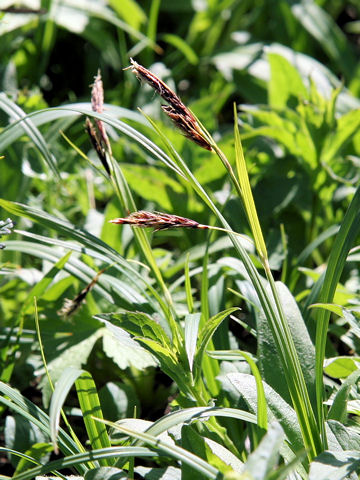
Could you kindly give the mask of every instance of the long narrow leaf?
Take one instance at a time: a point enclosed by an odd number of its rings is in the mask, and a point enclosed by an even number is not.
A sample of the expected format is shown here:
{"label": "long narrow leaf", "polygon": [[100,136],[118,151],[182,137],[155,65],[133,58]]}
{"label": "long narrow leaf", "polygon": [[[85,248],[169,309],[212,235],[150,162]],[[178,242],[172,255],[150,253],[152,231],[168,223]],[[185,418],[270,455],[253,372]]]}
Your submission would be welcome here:
{"label": "long narrow leaf", "polygon": [[55,389],[51,398],[50,406],[49,410],[50,424],[50,431],[51,439],[56,451],[57,447],[57,439],[59,430],[60,422],[60,415],[66,398],[69,392],[75,381],[84,371],[78,369],[72,368],[66,368],[56,384]]}
{"label": "long narrow leaf", "polygon": [[[354,242],[360,231],[360,185],[357,189],[343,220],[330,254],[328,263],[320,294],[317,303],[332,303],[336,288],[345,264],[347,256]],[[317,418],[319,427],[325,440],[326,436],[323,415],[323,364],[325,356],[325,350],[329,321],[331,312],[326,309],[315,309],[316,328],[316,383],[317,405]]]}
{"label": "long narrow leaf", "polygon": [[33,125],[32,121],[28,117],[23,110],[10,100],[4,93],[0,93],[0,108],[12,117],[19,121],[21,126],[25,132],[34,143],[43,157],[46,163],[50,169],[57,178],[61,178],[60,177],[56,164],[56,160],[49,150],[45,141],[39,130]]}
{"label": "long narrow leaf", "polygon": [[135,438],[149,445],[153,448],[173,457],[178,460],[185,463],[206,476],[211,479],[217,479],[220,472],[214,467],[199,457],[184,449],[175,445],[163,441],[147,433],[137,432],[126,428],[116,423],[106,421],[102,420],[102,422],[125,434]]}
{"label": "long narrow leaf", "polygon": [[[75,383],[78,395],[80,405],[85,425],[91,445],[94,450],[98,449],[111,447],[111,443],[105,426],[94,421],[93,416],[103,419],[102,411],[98,395],[96,389],[95,383],[90,373],[83,371],[81,375],[76,378]],[[100,459],[99,462],[101,466],[111,466],[113,462],[108,459]]]}
{"label": "long narrow leaf", "polygon": [[208,355],[219,360],[236,361],[244,358],[250,366],[251,370],[256,382],[258,407],[257,412],[257,420],[258,426],[266,431],[268,426],[267,415],[267,406],[265,394],[260,373],[258,368],[255,362],[248,353],[238,350],[232,350],[230,351],[207,351]]}
{"label": "long narrow leaf", "polygon": [[157,457],[158,453],[147,448],[141,447],[111,447],[109,448],[101,449],[79,454],[69,456],[62,459],[53,461],[43,465],[33,468],[14,477],[13,480],[31,480],[40,475],[44,475],[55,470],[67,469],[80,466],[88,462],[92,462],[107,459],[115,459],[121,457]]}
{"label": "long narrow leaf", "polygon": [[91,111],[88,107],[75,104],[75,106],[68,106],[39,110],[28,115],[6,127],[0,134],[0,152],[10,143],[20,136],[22,132],[18,128],[18,124],[25,119],[30,119],[34,118],[39,114],[43,120],[44,115],[49,114],[49,117],[45,117],[46,121],[49,118],[49,120],[63,116],[76,115],[74,116],[83,115],[101,120],[110,125],[143,147],[150,155],[159,160],[180,175],[183,176],[181,172],[168,155],[167,155],[156,145],[152,142],[144,135],[139,132],[134,128],[108,114],[103,113],[101,114]]}
{"label": "long narrow leaf", "polygon": [[[4,404],[11,410],[16,412],[38,427],[39,429],[50,437],[51,434],[50,429],[50,421],[49,416],[38,407],[24,397],[16,390],[2,382],[0,382],[0,392],[2,392],[4,396],[0,396],[0,403]],[[68,455],[79,454],[79,448],[73,440],[64,430],[59,428],[58,441],[61,451]],[[80,463],[78,468],[80,473],[84,473],[87,469],[86,465]],[[53,470],[52,467],[49,471]]]}

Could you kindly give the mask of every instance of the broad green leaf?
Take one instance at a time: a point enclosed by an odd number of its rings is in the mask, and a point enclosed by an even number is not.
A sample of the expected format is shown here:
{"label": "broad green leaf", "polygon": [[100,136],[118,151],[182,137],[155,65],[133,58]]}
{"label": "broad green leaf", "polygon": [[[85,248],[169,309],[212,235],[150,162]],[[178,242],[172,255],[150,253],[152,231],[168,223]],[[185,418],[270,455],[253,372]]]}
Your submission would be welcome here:
{"label": "broad green leaf", "polygon": [[318,456],[311,464],[309,476],[309,480],[341,480],[349,477],[352,472],[356,472],[360,467],[360,455],[359,451],[343,451],[341,452],[325,451]]}
{"label": "broad green leaf", "polygon": [[348,376],[342,384],[336,394],[334,398],[330,409],[327,418],[330,419],[336,420],[340,422],[345,423],[347,415],[347,403],[349,398],[349,394],[352,386],[357,384],[359,380],[360,376],[360,370],[357,370]]}
{"label": "broad green leaf", "polygon": [[145,199],[156,204],[156,210],[171,212],[175,207],[174,202],[181,194],[185,197],[186,193],[181,185],[169,176],[162,170],[151,166],[122,164],[121,166],[127,181],[133,192]]}
{"label": "broad green leaf", "polygon": [[[181,447],[191,452],[204,460],[211,462],[211,458],[209,458],[209,449],[205,443],[205,439],[194,430],[192,426],[183,425],[181,429]],[[192,466],[186,463],[181,464],[182,478],[196,478],[200,480],[205,480],[209,477],[206,474],[193,469]]]}
{"label": "broad green leaf", "polygon": [[177,383],[180,390],[184,387],[187,391],[187,382],[191,382],[182,366],[180,366],[179,361],[176,355],[172,350],[167,347],[162,346],[160,343],[148,338],[141,337],[137,337],[137,341],[145,347],[148,351],[152,353],[159,363],[162,371],[165,373]]}
{"label": "broad green leaf", "polygon": [[300,23],[320,44],[324,50],[337,64],[339,69],[346,72],[347,75],[351,75],[353,69],[356,63],[349,45],[343,32],[325,9],[320,7],[314,0],[301,0],[291,7],[294,15]]}
{"label": "broad green leaf", "polygon": [[[295,345],[299,358],[306,384],[313,401],[315,401],[315,373],[314,369],[315,355],[314,347],[300,311],[291,293],[284,284],[277,282],[277,287],[286,317]],[[283,370],[275,344],[272,338],[267,319],[262,311],[257,317],[257,332],[259,355],[259,367],[265,381],[269,385],[288,402],[290,402],[290,396],[288,391],[288,387],[284,381],[281,373]]]}
{"label": "broad green leaf", "polygon": [[336,157],[341,154],[341,150],[359,130],[360,124],[360,109],[359,109],[348,112],[337,120],[336,130],[329,135],[325,140],[321,155],[321,161],[328,163]]}
{"label": "broad green leaf", "polygon": [[133,367],[142,370],[151,366],[156,366],[157,364],[154,358],[132,338],[126,329],[120,328],[113,324],[96,316],[95,318],[99,318],[104,323],[105,327],[103,330],[103,348],[106,355],[110,358],[122,369]]}
{"label": "broad green leaf", "polygon": [[242,110],[251,114],[252,117],[259,121],[261,126],[255,128],[251,127],[250,130],[242,135],[243,140],[255,137],[263,136],[272,138],[284,147],[302,163],[306,169],[314,170],[318,165],[318,152],[312,136],[307,125],[301,118],[299,114],[289,109],[285,110],[269,110],[265,107],[260,109],[246,106],[242,106]]}
{"label": "broad green leaf", "polygon": [[194,370],[193,369],[193,362],[196,350],[196,346],[197,344],[199,327],[201,314],[199,313],[195,313],[193,314],[189,314],[185,316],[185,348],[189,364],[190,371]]}
{"label": "broad green leaf", "polygon": [[250,454],[245,464],[243,474],[249,474],[253,480],[261,480],[265,479],[277,464],[279,459],[279,452],[281,445],[284,440],[284,431],[278,423],[272,423],[270,426],[268,431],[255,451]]}
{"label": "broad green leaf", "polygon": [[[220,53],[212,57],[212,61],[228,81],[232,81],[234,73],[238,70],[243,71],[246,67],[249,74],[265,89],[265,82],[270,81],[270,69],[264,55],[265,47],[267,55],[273,53],[281,55],[296,67],[304,81],[308,81],[309,77],[313,78],[317,87],[321,93],[325,94],[332,90],[333,86],[339,87],[341,83],[334,73],[321,62],[310,56],[278,43],[265,44],[258,42],[247,44],[233,48],[231,52]],[[337,110],[342,112],[347,111],[352,108],[359,108],[360,104],[359,100],[345,91],[339,95],[339,100],[337,103]],[[253,96],[253,103],[259,103],[259,89],[255,89],[255,94],[250,90],[246,90],[247,96]],[[238,87],[241,88],[241,82]]]}
{"label": "broad green leaf", "polygon": [[308,92],[297,69],[292,65],[281,55],[274,53],[267,54],[271,72],[270,81],[268,85],[269,103],[272,107],[278,108],[295,107],[298,102],[308,98]]}
{"label": "broad green leaf", "polygon": [[109,4],[118,14],[128,24],[139,32],[140,27],[146,20],[146,16],[144,12],[137,2],[133,0],[123,0],[119,2],[115,0],[109,0]]}
{"label": "broad green leaf", "polygon": [[234,471],[240,474],[243,470],[243,462],[228,449],[221,444],[211,439],[206,436],[203,436],[205,443],[212,455],[211,458],[208,454],[209,461],[218,466],[219,470],[225,473]]}
{"label": "broad green leaf", "polygon": [[102,409],[105,418],[114,421],[124,418],[131,417],[136,412],[138,416],[141,413],[140,402],[134,388],[130,385],[119,382],[108,382],[100,389],[99,394],[100,402]]}
{"label": "broad green leaf", "polygon": [[[268,422],[276,420],[280,423],[288,438],[293,451],[298,452],[303,449],[303,443],[299,424],[295,413],[292,407],[277,393],[263,381],[263,383],[268,410]],[[219,380],[222,384],[224,390],[230,393],[233,398],[237,398],[242,397],[253,412],[257,412],[258,405],[257,400],[257,391],[255,379],[252,375],[237,373],[228,373],[230,374],[220,376]]]}
{"label": "broad green leaf", "polygon": [[346,378],[354,372],[359,370],[360,357],[350,357],[341,356],[333,358],[326,359],[324,363],[324,369],[325,373],[331,377],[336,378]]}
{"label": "broad green leaf", "polygon": [[140,312],[125,311],[121,313],[99,315],[95,317],[104,322],[110,326],[110,322],[137,337],[145,337],[157,341],[165,347],[170,348],[170,340],[161,325],[148,315],[144,313]]}
{"label": "broad green leaf", "polygon": [[35,14],[13,15],[15,14],[8,13],[2,14],[0,26],[0,34],[3,38],[7,33],[13,32],[14,30],[21,29],[26,26],[32,27],[30,26],[36,27],[38,24],[38,15],[34,13]]}
{"label": "broad green leaf", "polygon": [[329,447],[327,448],[330,450],[335,450],[339,451],[346,450],[360,450],[360,434],[356,430],[352,429],[345,425],[337,421],[333,420],[328,420],[326,423],[326,427],[328,438]]}

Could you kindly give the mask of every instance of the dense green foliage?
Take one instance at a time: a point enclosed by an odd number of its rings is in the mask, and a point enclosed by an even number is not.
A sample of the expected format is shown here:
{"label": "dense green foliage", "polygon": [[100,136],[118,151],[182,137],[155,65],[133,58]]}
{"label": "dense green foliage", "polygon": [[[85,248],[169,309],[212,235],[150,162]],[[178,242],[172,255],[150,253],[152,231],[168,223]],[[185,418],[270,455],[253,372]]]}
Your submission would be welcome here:
{"label": "dense green foliage", "polygon": [[[147,1],[123,0],[31,0],[0,5],[0,121],[0,380],[0,449],[7,475],[19,480],[55,473],[61,477],[74,473],[85,479],[145,478],[180,479],[355,479],[360,471],[360,391],[360,275],[359,271],[360,209],[360,49],[359,6],[357,0],[256,1],[252,0]],[[158,231],[108,223],[138,210],[163,212],[199,222]],[[168,107],[145,81],[140,83],[129,67],[132,57],[178,93],[194,115]],[[91,108],[91,84],[100,69],[104,87],[105,107]],[[181,134],[164,112],[194,137],[198,145]],[[101,121],[106,127],[109,140],[101,134]],[[154,82],[158,94],[166,88]]]}

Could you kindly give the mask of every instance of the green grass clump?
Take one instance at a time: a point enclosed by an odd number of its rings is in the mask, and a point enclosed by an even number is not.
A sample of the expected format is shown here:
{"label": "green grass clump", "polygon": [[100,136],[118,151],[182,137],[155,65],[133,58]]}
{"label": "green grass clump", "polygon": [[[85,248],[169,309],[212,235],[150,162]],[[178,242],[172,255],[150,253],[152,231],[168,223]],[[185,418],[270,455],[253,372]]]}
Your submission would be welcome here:
{"label": "green grass clump", "polygon": [[[2,15],[1,126],[0,226],[1,426],[6,473],[19,480],[54,475],[64,478],[75,472],[81,478],[126,478],[303,479],[351,478],[359,472],[359,295],[358,244],[360,236],[359,136],[360,110],[356,43],[353,39],[355,2],[342,11],[339,2],[330,2],[326,12],[316,2],[277,2],[205,2],[204,7],[187,2],[97,2],[78,5],[65,1],[41,3],[41,10],[24,12],[4,11]],[[69,48],[78,60],[69,67]]]}

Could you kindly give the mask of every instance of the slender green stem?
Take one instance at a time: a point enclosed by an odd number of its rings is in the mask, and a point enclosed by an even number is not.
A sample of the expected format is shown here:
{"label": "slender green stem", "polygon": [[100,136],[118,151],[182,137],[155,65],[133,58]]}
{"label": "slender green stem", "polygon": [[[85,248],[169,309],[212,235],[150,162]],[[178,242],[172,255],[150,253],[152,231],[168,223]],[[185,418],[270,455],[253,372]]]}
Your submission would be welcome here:
{"label": "slender green stem", "polygon": [[243,201],[243,195],[240,184],[239,183],[234,171],[230,163],[225,155],[222,151],[214,141],[212,138],[211,145],[215,152],[218,156],[227,170],[229,174],[235,188],[241,200]]}
{"label": "slender green stem", "polygon": [[[142,252],[148,263],[163,293],[165,299],[165,303],[160,301],[160,305],[168,322],[172,334],[172,338],[175,348],[179,349],[182,342],[180,330],[176,324],[172,298],[170,293],[165,283],[160,270],[155,260],[152,250],[145,232],[139,229],[134,229],[134,235]],[[113,157],[111,155],[107,155],[108,161],[110,168],[110,180],[123,208],[128,211],[136,211],[136,206],[130,190],[120,168]]]}
{"label": "slender green stem", "polygon": [[[237,236],[240,237],[250,243],[253,247],[254,243],[252,240],[252,239],[245,235],[228,229],[220,227],[206,225],[207,230],[211,230],[223,232],[228,234],[232,234]],[[200,229],[201,227],[203,225],[200,225]]]}
{"label": "slender green stem", "polygon": [[[51,378],[47,365],[40,329],[38,316],[37,301],[35,296],[34,298],[35,323],[35,324],[40,351],[42,360],[48,380],[51,391],[54,392],[54,385]],[[84,452],[86,451],[71,426],[62,408],[60,412],[64,422],[68,429],[70,433],[80,452]]]}

